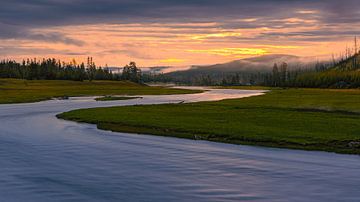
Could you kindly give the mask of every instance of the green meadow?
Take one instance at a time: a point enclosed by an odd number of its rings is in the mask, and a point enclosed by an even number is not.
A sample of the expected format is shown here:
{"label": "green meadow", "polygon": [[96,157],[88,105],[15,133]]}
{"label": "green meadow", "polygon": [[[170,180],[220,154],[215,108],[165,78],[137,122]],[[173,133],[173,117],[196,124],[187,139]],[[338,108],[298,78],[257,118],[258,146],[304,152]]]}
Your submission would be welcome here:
{"label": "green meadow", "polygon": [[167,88],[163,87],[152,87],[125,81],[91,81],[93,82],[85,81],[81,82],[77,81],[68,81],[46,80],[30,80],[8,79],[0,79],[0,104],[19,103],[36,102],[59,97],[84,96],[100,96],[123,95],[158,95],[173,94],[196,93],[201,91],[188,90]]}
{"label": "green meadow", "polygon": [[360,154],[360,90],[302,89],[275,89],[261,96],[212,102],[206,102],[183,104],[170,104],[143,106],[136,106],[101,108],[76,110],[58,115],[59,118],[76,121],[96,124],[101,129],[114,131],[177,137],[230,143],[310,150],[319,150],[345,153]]}

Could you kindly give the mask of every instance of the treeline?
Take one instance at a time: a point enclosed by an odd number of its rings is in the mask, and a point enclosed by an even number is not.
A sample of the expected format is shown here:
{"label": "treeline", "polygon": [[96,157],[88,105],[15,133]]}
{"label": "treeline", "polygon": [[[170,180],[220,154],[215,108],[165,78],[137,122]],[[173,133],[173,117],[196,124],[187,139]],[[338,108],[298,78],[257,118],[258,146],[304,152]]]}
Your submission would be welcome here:
{"label": "treeline", "polygon": [[254,84],[263,79],[263,74],[258,73],[254,72],[228,72],[226,73],[216,72],[204,74],[195,74],[189,73],[183,74],[181,73],[179,74],[176,72],[165,74],[147,74],[143,76],[147,82],[173,83],[180,85],[186,85],[207,86],[211,86],[220,85],[225,86],[246,85],[250,85]]}
{"label": "treeline", "polygon": [[[175,81],[170,77],[167,75],[163,73],[154,73],[148,72],[150,73],[143,74],[142,77],[143,82],[148,83],[171,83]],[[178,82],[181,83],[183,82]]]}
{"label": "treeline", "polygon": [[311,68],[307,67],[289,68],[287,63],[275,64],[274,65],[271,71],[263,72],[244,72],[222,73],[211,73],[198,76],[193,76],[173,77],[170,75],[162,74],[146,76],[147,82],[151,81],[162,82],[170,82],[185,85],[214,86],[231,86],[254,85],[277,87],[296,87],[319,88],[356,88],[360,87],[360,54],[348,58],[339,60],[338,62],[316,63]]}
{"label": "treeline", "polygon": [[84,63],[77,64],[75,60],[68,63],[60,61],[52,58],[39,60],[35,59],[30,59],[24,60],[20,63],[13,60],[4,60],[0,61],[0,78],[12,78],[32,80],[68,80],[79,81],[90,80],[88,81],[97,80],[128,80],[139,83],[142,83],[141,70],[137,67],[135,62],[131,62],[130,64],[125,66],[121,74],[114,74],[108,67],[103,68],[100,66],[96,66],[91,57],[89,57],[86,64]]}

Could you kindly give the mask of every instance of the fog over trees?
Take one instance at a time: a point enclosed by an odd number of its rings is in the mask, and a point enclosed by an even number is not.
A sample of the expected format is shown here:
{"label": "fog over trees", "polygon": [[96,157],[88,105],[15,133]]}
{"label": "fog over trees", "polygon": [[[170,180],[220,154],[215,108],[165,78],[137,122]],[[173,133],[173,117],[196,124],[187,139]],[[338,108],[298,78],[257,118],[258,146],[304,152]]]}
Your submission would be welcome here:
{"label": "fog over trees", "polygon": [[[353,49],[348,48],[336,58],[333,55],[332,60],[319,62],[314,61],[306,65],[298,65],[290,64],[284,61],[274,63],[272,69],[267,68],[250,68],[238,61],[231,62],[226,64],[209,66],[206,68],[202,68],[164,74],[153,74],[147,75],[146,80],[160,82],[172,82],[180,84],[193,85],[202,85],[206,86],[210,85],[234,86],[247,85],[256,85],[276,87],[298,87],[321,88],[356,88],[360,87],[360,53],[357,44],[357,38],[355,37]],[[228,64],[231,68],[231,71],[223,68]],[[257,58],[249,58],[254,61]],[[236,65],[238,65],[238,71],[236,71]],[[271,64],[267,64],[269,67]]]}

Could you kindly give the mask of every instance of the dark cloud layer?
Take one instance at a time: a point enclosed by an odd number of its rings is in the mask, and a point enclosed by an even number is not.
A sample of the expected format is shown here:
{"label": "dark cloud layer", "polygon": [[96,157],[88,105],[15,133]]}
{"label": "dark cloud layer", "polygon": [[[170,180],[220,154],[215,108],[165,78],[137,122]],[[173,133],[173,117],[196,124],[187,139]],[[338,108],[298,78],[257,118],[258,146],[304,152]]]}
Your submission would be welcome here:
{"label": "dark cloud layer", "polygon": [[358,12],[360,5],[357,0],[344,0],[342,1],[334,0],[259,0],[178,0],[2,0],[0,10],[0,22],[9,24],[30,26],[53,25],[61,25],[91,23],[115,22],[154,21],[210,21],[216,19],[243,18],[267,18],[290,17],[295,15],[294,11],[307,9],[321,11],[324,22],[346,22],[358,20],[360,16]]}
{"label": "dark cloud layer", "polygon": [[[49,26],[74,25],[104,23],[125,23],[174,22],[178,23],[201,22],[220,22],[224,28],[243,28],[296,26],[296,24],[284,24],[281,19],[300,17],[303,19],[315,19],[321,24],[329,27],[344,24],[358,23],[360,20],[360,5],[358,0],[279,0],[159,0],[1,0],[0,13],[0,39],[25,39],[78,45],[82,45],[84,42],[69,38],[58,33],[43,34],[35,33],[31,29]],[[257,18],[256,22],[246,22],[232,21],[235,19],[245,19],[248,18]],[[319,30],[320,36],[323,36],[325,31]],[[297,33],[301,35],[315,34],[313,33]],[[305,11],[316,11],[316,13],[307,12]]]}

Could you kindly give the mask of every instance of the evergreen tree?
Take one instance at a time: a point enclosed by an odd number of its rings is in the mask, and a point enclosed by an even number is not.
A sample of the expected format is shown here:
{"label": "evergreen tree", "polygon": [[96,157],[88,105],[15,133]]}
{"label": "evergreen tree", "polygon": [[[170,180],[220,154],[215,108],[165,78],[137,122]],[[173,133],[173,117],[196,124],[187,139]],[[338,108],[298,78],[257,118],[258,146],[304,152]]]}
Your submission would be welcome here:
{"label": "evergreen tree", "polygon": [[280,81],[279,70],[276,62],[273,67],[272,73],[273,83],[272,81],[274,87],[279,86]]}

